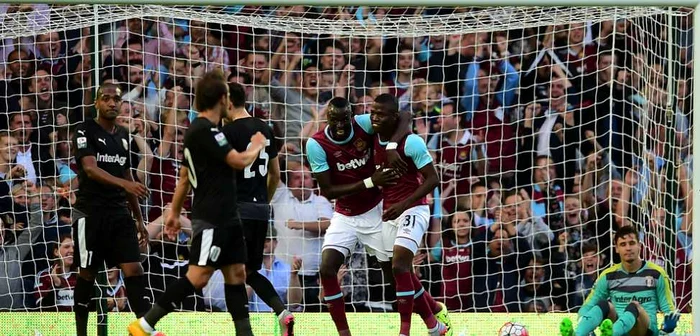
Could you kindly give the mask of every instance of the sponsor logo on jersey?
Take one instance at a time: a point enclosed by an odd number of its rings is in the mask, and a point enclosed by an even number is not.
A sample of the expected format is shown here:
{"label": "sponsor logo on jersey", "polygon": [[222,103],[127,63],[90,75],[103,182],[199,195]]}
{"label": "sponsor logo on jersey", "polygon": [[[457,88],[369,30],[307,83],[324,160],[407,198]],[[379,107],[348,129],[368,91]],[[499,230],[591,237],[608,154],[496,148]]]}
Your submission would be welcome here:
{"label": "sponsor logo on jersey", "polygon": [[345,164],[341,163],[336,163],[338,171],[343,171],[347,170],[358,169],[364,167],[369,159],[366,155],[365,157],[358,159],[353,159],[349,162]]}
{"label": "sponsor logo on jersey", "polygon": [[120,139],[122,140],[123,148],[126,150],[128,150],[128,143],[126,139]]}
{"label": "sponsor logo on jersey", "polygon": [[458,263],[467,262],[471,259],[469,255],[455,255],[451,256],[446,256],[445,259],[445,263]]}
{"label": "sponsor logo on jersey", "polygon": [[444,170],[453,171],[457,172],[461,171],[462,165],[463,164],[457,163],[452,163],[445,161],[444,160],[441,164],[441,168]]}
{"label": "sponsor logo on jersey", "polygon": [[97,162],[112,163],[117,163],[121,166],[123,166],[126,162],[127,158],[118,154],[117,155],[99,154],[98,152],[97,157]]}
{"label": "sponsor logo on jersey", "polygon": [[57,293],[56,294],[56,305],[61,306],[73,306],[74,302],[74,294],[73,290],[59,289]]}
{"label": "sponsor logo on jersey", "polygon": [[633,301],[637,301],[640,305],[641,304],[652,302],[653,298],[650,296],[638,296],[634,295],[630,297],[620,296],[615,296],[614,298],[614,302],[623,304],[625,303],[629,303]]}

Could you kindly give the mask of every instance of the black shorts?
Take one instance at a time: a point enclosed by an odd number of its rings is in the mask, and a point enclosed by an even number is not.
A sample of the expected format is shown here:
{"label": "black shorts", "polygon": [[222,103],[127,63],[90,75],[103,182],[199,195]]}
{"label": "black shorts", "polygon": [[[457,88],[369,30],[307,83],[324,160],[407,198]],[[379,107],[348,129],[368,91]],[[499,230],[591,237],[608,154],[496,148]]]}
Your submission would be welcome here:
{"label": "black shorts", "polygon": [[264,246],[267,237],[269,221],[253,220],[247,220],[243,219],[243,226],[247,246],[248,260],[246,263],[246,271],[257,271],[261,269],[263,260]]}
{"label": "black shorts", "polygon": [[247,260],[247,256],[246,243],[242,226],[238,224],[228,226],[204,229],[199,233],[195,235],[191,242],[189,264],[199,266],[208,266],[216,268],[220,268],[224,266],[236,264],[244,264]]}
{"label": "black shorts", "polygon": [[80,268],[94,270],[98,270],[106,262],[108,268],[127,263],[140,262],[140,251],[134,218],[127,214],[120,214],[116,215],[108,214],[90,215],[75,220],[73,224],[73,233],[75,257]]}

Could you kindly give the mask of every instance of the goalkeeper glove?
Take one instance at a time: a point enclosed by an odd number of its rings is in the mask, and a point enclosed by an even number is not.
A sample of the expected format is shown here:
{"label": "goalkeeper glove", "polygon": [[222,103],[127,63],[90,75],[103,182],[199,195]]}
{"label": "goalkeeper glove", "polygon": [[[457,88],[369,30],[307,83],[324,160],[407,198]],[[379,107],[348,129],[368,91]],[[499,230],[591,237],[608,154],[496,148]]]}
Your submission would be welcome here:
{"label": "goalkeeper glove", "polygon": [[679,312],[677,310],[675,311],[665,315],[664,318],[663,324],[660,333],[662,335],[667,335],[673,333],[681,316]]}

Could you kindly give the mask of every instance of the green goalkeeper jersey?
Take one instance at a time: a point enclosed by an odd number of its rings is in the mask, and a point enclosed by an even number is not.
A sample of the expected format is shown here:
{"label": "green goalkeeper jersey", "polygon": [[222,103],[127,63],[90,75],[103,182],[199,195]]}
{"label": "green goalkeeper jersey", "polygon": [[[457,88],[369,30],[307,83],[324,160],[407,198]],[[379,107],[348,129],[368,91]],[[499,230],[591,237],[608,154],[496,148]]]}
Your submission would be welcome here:
{"label": "green goalkeeper jersey", "polygon": [[627,273],[620,264],[616,264],[603,271],[596,282],[590,294],[579,311],[579,315],[584,313],[594,306],[601,300],[609,300],[614,306],[619,317],[633,300],[639,302],[650,318],[650,329],[658,331],[657,314],[660,311],[666,314],[675,310],[674,297],[671,290],[669,277],[663,268],[651,262],[643,261],[643,265],[636,273]]}

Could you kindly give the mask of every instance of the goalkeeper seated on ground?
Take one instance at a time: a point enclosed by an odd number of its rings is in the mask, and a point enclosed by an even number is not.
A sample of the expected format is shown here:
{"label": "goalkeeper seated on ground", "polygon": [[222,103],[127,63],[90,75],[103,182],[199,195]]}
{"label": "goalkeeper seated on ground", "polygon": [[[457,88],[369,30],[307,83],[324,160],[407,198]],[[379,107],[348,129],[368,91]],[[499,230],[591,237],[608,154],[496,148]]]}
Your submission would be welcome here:
{"label": "goalkeeper seated on ground", "polygon": [[[637,230],[632,226],[625,226],[616,231],[614,239],[615,248],[620,257],[621,263],[614,265],[603,271],[594,286],[593,290],[579,311],[579,322],[575,331],[571,319],[565,318],[560,325],[561,336],[592,336],[595,329],[599,327],[601,336],[654,336],[671,334],[675,329],[681,315],[676,310],[669,279],[664,269],[651,262],[640,259],[641,247]],[[657,313],[660,311],[664,313],[664,321],[660,331],[657,322]]]}

